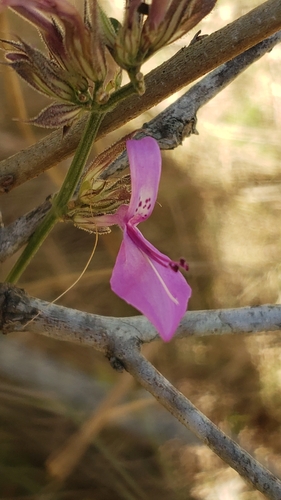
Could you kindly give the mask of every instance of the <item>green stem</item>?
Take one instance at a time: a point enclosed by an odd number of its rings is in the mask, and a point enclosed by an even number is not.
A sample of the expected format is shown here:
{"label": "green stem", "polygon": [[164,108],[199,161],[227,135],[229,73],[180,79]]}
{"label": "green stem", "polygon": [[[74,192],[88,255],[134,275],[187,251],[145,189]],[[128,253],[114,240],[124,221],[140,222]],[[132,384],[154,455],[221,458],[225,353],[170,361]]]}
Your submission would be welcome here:
{"label": "green stem", "polygon": [[70,167],[59,192],[53,202],[53,208],[59,217],[62,215],[68,202],[71,198],[82,173],[89,155],[93,143],[105,114],[91,113],[91,114],[87,123],[81,139],[77,148]]}
{"label": "green stem", "polygon": [[26,247],[10,272],[6,279],[6,282],[11,283],[16,283],[34,256],[45,239],[56,223],[58,219],[55,213],[51,209],[46,216],[42,222],[30,238]]}
{"label": "green stem", "polygon": [[93,143],[104,115],[100,113],[91,113],[83,134],[67,174],[59,192],[53,200],[53,206],[31,237],[26,247],[7,277],[6,282],[15,283],[19,278],[28,265],[49,233],[64,213],[68,202],[71,198],[73,194],[89,155]]}
{"label": "green stem", "polygon": [[135,89],[131,83],[128,83],[113,93],[109,99],[106,104],[105,104],[101,107],[102,111],[107,113],[108,112],[113,110],[117,104],[131,96],[136,94],[136,90]]}

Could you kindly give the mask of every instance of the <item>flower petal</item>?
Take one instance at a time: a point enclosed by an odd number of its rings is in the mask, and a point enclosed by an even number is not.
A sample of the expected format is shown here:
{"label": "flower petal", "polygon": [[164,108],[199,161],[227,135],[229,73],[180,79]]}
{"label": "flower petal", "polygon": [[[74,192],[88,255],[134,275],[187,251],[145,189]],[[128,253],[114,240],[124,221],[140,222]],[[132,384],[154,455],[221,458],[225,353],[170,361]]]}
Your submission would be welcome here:
{"label": "flower petal", "polygon": [[170,7],[171,0],[153,0],[150,7],[149,13],[146,24],[149,25],[149,29],[152,30],[156,30],[161,22],[163,21],[167,12],[169,5]]}
{"label": "flower petal", "polygon": [[132,224],[137,224],[146,219],[151,215],[156,201],[161,171],[161,156],[160,149],[156,140],[151,137],[146,137],[140,140],[130,140],[126,143],[130,167],[132,192],[127,216]]}
{"label": "flower petal", "polygon": [[[124,237],[113,271],[110,283],[113,291],[123,299],[136,308],[148,318],[158,331],[164,341],[169,341],[174,334],[182,317],[185,314],[188,300],[191,294],[191,289],[180,272],[176,272],[169,266],[165,266],[154,260],[135,244],[128,234],[126,228],[124,231]],[[155,249],[155,253],[159,253],[159,261],[162,254]],[[143,244],[148,243],[142,235]]]}
{"label": "flower petal", "polygon": [[102,226],[106,226],[119,225],[123,230],[125,226],[124,221],[127,217],[128,207],[128,205],[121,205],[116,211],[114,214],[109,214],[99,215],[95,217],[95,223],[98,227]]}

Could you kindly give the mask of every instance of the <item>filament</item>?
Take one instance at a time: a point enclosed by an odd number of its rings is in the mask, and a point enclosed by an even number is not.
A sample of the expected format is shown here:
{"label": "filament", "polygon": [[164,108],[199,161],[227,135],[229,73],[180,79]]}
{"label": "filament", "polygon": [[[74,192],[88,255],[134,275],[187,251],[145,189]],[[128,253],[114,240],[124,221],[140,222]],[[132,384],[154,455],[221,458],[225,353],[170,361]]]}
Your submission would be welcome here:
{"label": "filament", "polygon": [[[97,247],[98,241],[98,232],[96,227],[95,236],[95,241],[93,249],[87,262],[84,268],[77,279],[62,293],[51,302],[50,304],[54,304],[56,302],[61,298],[68,292],[78,283],[85,273],[88,268],[91,261],[95,253]],[[24,325],[24,329],[25,328],[31,323],[40,315],[40,310],[35,316]]]}
{"label": "filament", "polygon": [[56,302],[72,289],[80,280],[83,276],[87,270],[94,255],[97,247],[98,241],[98,232],[96,227],[95,236],[95,243],[93,249],[87,262],[84,268],[76,280],[62,293],[55,299],[50,303],[52,304]]}

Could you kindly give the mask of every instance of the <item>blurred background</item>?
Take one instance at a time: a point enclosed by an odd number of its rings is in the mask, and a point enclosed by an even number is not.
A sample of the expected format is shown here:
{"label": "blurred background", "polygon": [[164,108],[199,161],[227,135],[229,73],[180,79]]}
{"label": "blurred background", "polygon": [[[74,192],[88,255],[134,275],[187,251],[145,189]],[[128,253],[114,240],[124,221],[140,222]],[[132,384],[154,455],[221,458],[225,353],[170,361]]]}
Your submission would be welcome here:
{"label": "blurred background", "polygon": [[[93,499],[140,500],[144,499],[207,500],[258,500],[263,498],[176,421],[133,381],[129,375],[115,372],[104,357],[93,350],[27,333],[0,337],[0,499]],[[198,134],[188,139],[177,150],[163,153],[163,174],[156,209],[141,230],[156,247],[174,259],[184,256],[191,266],[186,278],[193,288],[190,310],[236,307],[280,302],[280,279],[281,145],[280,136],[281,114],[281,46],[273,49],[198,113]],[[277,475],[281,476],[281,461],[280,334],[256,336],[234,336],[178,340],[146,346],[146,354],[156,367],[204,413]],[[18,283],[30,294],[51,302],[75,281],[83,269],[93,248],[95,237],[68,224],[58,224]],[[110,292],[109,280],[121,240],[121,231],[114,227],[110,235],[101,236],[92,262],[80,282],[58,302],[63,305],[94,313],[115,316],[133,315],[137,312]],[[0,65],[0,159],[4,159],[50,133],[14,120],[20,117],[32,117],[50,102],[21,82],[7,66]],[[5,226],[43,202],[48,195],[58,190],[71,159],[2,197],[0,203]],[[199,28],[208,35],[263,2],[252,0],[219,0],[215,10],[189,34],[157,55],[143,67],[145,73],[171,56],[190,41]],[[14,39],[18,35],[38,47],[43,46],[35,29],[10,12],[0,18],[1,38]],[[125,134],[148,121],[178,97],[179,93],[95,145],[94,154],[102,151]],[[104,2],[107,12],[121,19],[123,1]],[[2,281],[19,255],[15,255],[1,267],[0,276]],[[74,3],[80,8],[83,2],[78,0]]]}

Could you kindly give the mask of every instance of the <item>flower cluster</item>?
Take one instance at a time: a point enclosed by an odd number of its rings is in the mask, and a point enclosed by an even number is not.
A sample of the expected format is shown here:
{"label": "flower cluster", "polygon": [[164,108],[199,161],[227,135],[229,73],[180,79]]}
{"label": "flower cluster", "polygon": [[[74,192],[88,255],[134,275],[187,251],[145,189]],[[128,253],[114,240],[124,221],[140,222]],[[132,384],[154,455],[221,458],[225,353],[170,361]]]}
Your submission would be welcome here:
{"label": "flower cluster", "polygon": [[37,27],[48,50],[48,56],[21,40],[16,42],[1,40],[13,50],[6,52],[6,58],[13,69],[36,90],[58,101],[41,112],[32,122],[40,126],[51,127],[68,126],[84,112],[92,109],[95,104],[102,104],[107,101],[111,93],[121,85],[121,68],[116,64],[102,40],[103,36],[99,14],[100,10],[96,0],[92,0],[85,3],[84,21],[74,6],[66,0],[0,0],[0,12],[5,6],[9,6]]}
{"label": "flower cluster", "polygon": [[144,80],[140,70],[141,66],[152,54],[165,45],[175,40],[188,31],[210,12],[217,0],[151,0],[150,5],[140,0],[126,0],[123,24],[105,14],[97,0],[85,0],[83,20],[75,7],[66,0],[0,0],[0,13],[6,7],[10,7],[15,11],[37,27],[48,50],[48,56],[21,40],[15,41],[1,40],[8,45],[6,56],[9,65],[36,90],[58,101],[41,112],[32,122],[45,127],[67,127],[85,111],[93,110],[94,106],[106,103],[111,93],[118,89],[121,84],[121,70],[126,69],[136,91],[141,94],[144,92]]}
{"label": "flower cluster", "polygon": [[[159,251],[143,237],[137,226],[151,215],[156,201],[161,171],[161,155],[157,141],[149,136],[140,140],[127,140],[127,149],[130,167],[131,187],[130,201],[123,203],[120,189],[116,191],[114,213],[112,213],[112,206],[107,207],[107,197],[103,198],[103,190],[100,191],[100,205],[92,207],[86,205],[92,200],[95,204],[95,196],[91,197],[89,187],[89,175],[86,184],[82,182],[78,199],[83,202],[81,212],[81,206],[70,213],[76,225],[93,232],[107,232],[112,225],[117,225],[123,230],[123,241],[113,271],[110,283],[112,289],[116,294],[143,313],[152,323],[165,341],[169,341],[175,332],[180,320],[186,312],[187,304],[192,291],[178,268],[189,269],[183,258],[176,263]],[[98,184],[98,169],[96,165],[93,187]],[[104,200],[103,215],[101,205]],[[116,211],[116,204],[120,205]]]}

